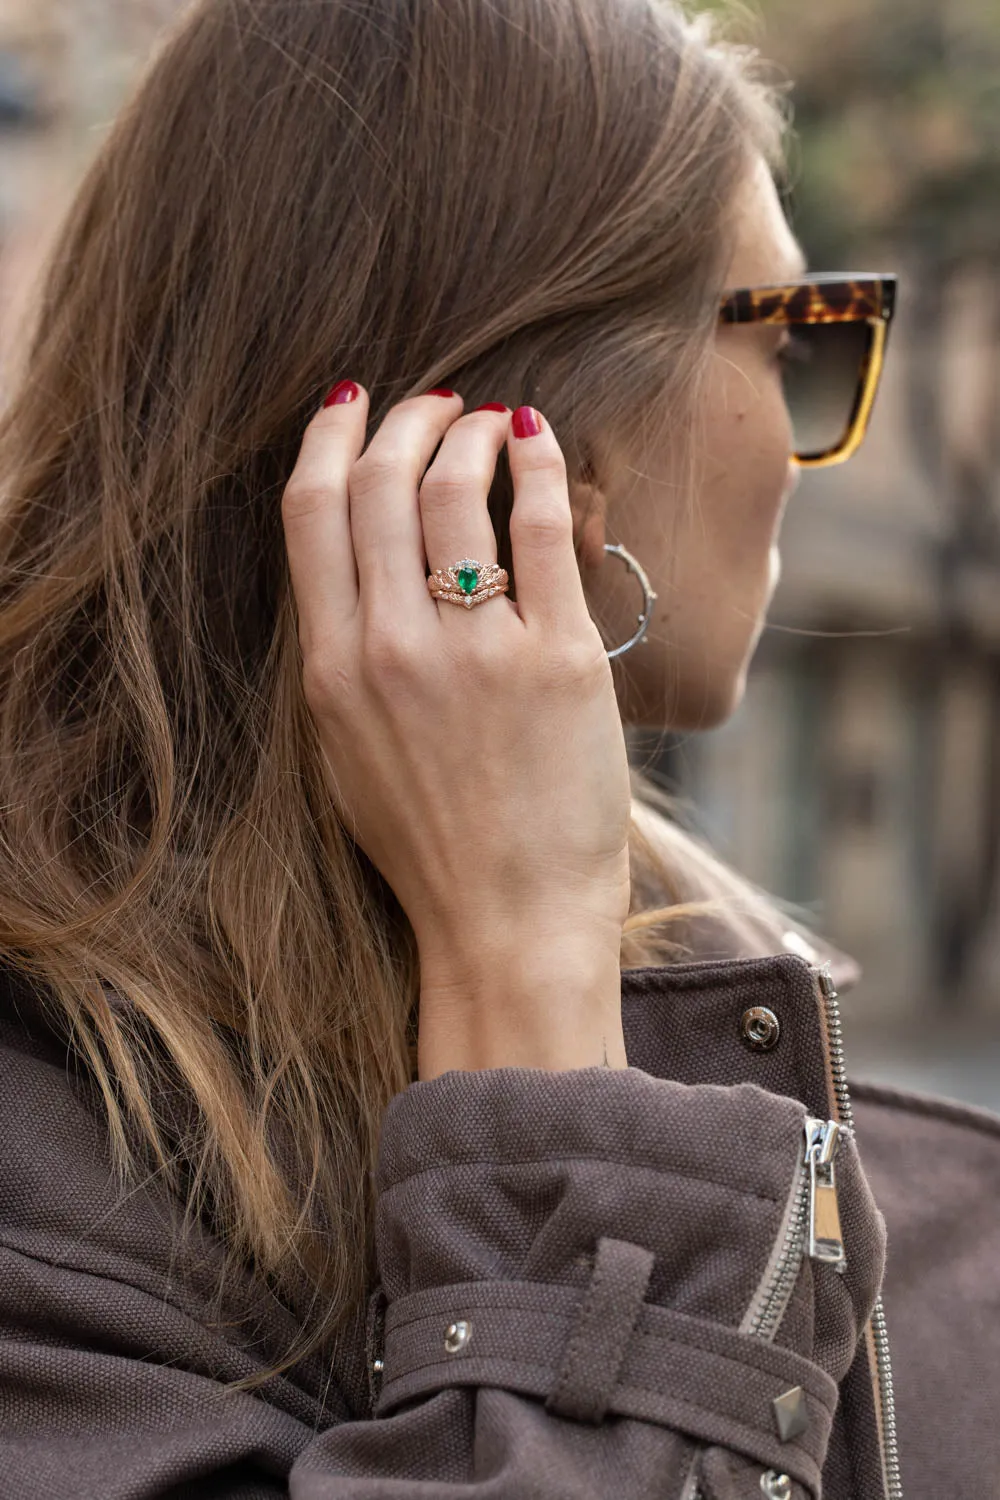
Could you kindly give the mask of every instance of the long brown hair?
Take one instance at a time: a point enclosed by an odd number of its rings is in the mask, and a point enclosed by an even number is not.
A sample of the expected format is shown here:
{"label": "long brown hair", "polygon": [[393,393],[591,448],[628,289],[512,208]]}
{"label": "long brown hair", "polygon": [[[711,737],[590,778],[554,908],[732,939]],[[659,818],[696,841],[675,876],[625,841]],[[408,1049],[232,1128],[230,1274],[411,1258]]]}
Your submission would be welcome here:
{"label": "long brown hair", "polygon": [[[677,435],[689,429],[732,243],[731,207],[754,150],[779,164],[783,109],[746,48],[725,43],[664,0],[365,0],[201,0],[166,38],[86,175],[55,248],[19,383],[0,427],[0,955],[38,981],[102,1093],[121,1180],[152,1163],[195,1215],[208,1212],[227,1249],[291,1294],[303,1274],[319,1297],[282,1369],[336,1331],[359,1306],[372,1270],[370,1172],[385,1103],[410,1080],[418,968],[411,931],[390,889],[333,816],[306,707],[279,502],[307,420],[334,379],[350,374],[370,390],[372,430],[395,401],[440,383],[461,390],[468,407],[489,400],[539,405],[560,437],[571,475],[587,474],[589,434],[613,427],[640,446],[668,421]],[[621,954],[627,967],[676,954],[683,871],[633,824],[634,903]],[[510,477],[502,459],[490,500],[501,556],[509,569]],[[166,1082],[191,1100],[190,1128],[172,1140],[154,1098]],[[634,769],[633,792],[655,802],[650,783]]]}

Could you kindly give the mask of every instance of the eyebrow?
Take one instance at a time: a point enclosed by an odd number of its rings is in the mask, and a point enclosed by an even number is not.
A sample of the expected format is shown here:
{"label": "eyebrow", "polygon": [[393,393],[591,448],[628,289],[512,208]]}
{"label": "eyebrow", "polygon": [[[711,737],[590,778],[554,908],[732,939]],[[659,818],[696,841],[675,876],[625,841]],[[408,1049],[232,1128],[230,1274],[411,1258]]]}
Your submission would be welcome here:
{"label": "eyebrow", "polygon": [[[780,286],[804,279],[808,273],[808,260],[800,244],[795,240],[791,258],[783,263],[783,268],[776,276],[767,283],[768,286]],[[728,291],[724,296],[731,295]]]}

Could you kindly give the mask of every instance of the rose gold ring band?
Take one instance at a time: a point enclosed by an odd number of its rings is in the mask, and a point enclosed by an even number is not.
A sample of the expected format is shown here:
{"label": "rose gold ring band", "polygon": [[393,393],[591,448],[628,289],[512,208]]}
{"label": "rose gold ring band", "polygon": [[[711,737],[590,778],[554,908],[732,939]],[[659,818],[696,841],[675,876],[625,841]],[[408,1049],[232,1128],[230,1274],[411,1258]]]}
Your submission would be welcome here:
{"label": "rose gold ring band", "polygon": [[468,609],[496,595],[506,593],[509,586],[508,572],[496,564],[479,562],[475,559],[464,558],[447,568],[436,570],[426,579],[428,589],[432,597],[463,606]]}

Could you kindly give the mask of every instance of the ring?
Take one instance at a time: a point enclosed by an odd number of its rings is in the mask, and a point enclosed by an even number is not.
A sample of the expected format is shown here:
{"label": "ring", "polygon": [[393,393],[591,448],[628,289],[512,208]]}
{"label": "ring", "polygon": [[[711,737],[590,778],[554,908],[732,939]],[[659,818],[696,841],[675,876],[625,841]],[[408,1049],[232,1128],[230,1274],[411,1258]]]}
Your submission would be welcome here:
{"label": "ring", "polygon": [[447,568],[433,571],[426,581],[428,589],[432,597],[461,605],[468,609],[495,595],[507,592],[509,584],[508,572],[496,564],[482,563],[475,559],[464,558]]}

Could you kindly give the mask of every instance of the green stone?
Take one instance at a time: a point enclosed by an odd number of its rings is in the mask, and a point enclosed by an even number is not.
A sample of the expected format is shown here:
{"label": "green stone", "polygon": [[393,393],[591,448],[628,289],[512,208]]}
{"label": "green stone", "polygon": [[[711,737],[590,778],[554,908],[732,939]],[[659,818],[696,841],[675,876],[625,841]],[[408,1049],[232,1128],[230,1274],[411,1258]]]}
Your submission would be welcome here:
{"label": "green stone", "polygon": [[478,570],[470,568],[460,568],[457,573],[457,579],[459,587],[465,594],[471,594],[477,585],[478,579]]}

